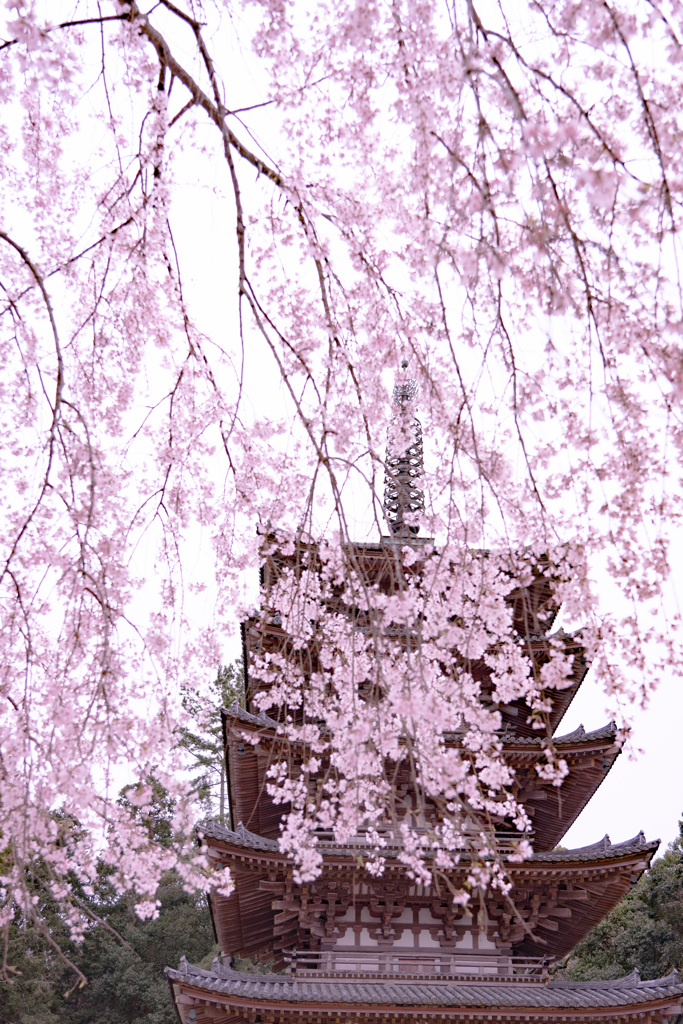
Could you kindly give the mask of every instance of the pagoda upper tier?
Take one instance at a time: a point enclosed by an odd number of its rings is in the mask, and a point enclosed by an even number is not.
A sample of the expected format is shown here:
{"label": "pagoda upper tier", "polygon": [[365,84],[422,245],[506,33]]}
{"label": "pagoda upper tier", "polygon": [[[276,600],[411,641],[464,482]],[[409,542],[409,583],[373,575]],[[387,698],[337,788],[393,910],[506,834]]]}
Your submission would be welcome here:
{"label": "pagoda upper tier", "polygon": [[[527,567],[528,583],[512,587],[505,600],[511,612],[511,635],[516,637],[536,679],[550,659],[552,651],[559,647],[572,661],[571,671],[561,688],[549,688],[538,695],[547,711],[531,713],[523,697],[506,704],[494,703],[490,669],[484,658],[463,660],[462,667],[479,683],[482,702],[498,710],[503,724],[522,738],[554,734],[590,667],[580,633],[550,632],[560,609],[554,590],[561,581],[547,557],[530,558]],[[252,710],[255,695],[267,688],[255,667],[258,657],[277,654],[296,662],[304,677],[320,669],[319,652],[321,637],[315,634],[305,643],[291,639],[283,628],[280,614],[270,607],[270,593],[284,570],[321,572],[322,565],[316,544],[300,542],[289,556],[270,549],[261,570],[261,612],[241,624],[247,710]],[[349,566],[362,586],[373,587],[385,594],[395,594],[408,579],[420,576],[420,559],[406,566],[400,556],[400,547],[408,542],[384,537],[381,543],[349,544],[347,551]],[[347,615],[352,622],[354,630],[364,631],[364,616],[355,605],[354,589],[341,582],[326,601],[328,609]],[[273,716],[288,713],[296,719],[300,713],[297,709],[273,709]],[[411,538],[410,547],[431,547],[431,541]],[[470,553],[483,563],[492,557],[489,551]],[[401,644],[402,638],[397,634],[395,642]],[[509,570],[511,580],[514,575],[512,564]]]}
{"label": "pagoda upper tier", "polygon": [[[545,636],[551,628],[560,609],[554,590],[561,580],[547,556],[528,556],[529,582],[512,588],[507,598],[513,614],[513,627],[518,636]],[[403,579],[420,573],[420,559],[407,566],[400,557],[400,550],[406,546],[415,549],[432,549],[434,541],[429,538],[412,537],[408,540],[385,537],[379,542],[355,543],[345,546],[349,566],[363,583],[377,587],[382,593],[394,593],[402,585]],[[274,538],[264,538],[264,542],[270,540],[260,572],[262,597],[267,607],[269,594],[284,568],[298,570],[303,567],[315,571],[322,571],[322,562],[317,544],[298,540],[293,553],[285,555],[274,547]],[[339,607],[352,608],[344,583],[339,583],[335,596]],[[481,550],[469,552],[471,556],[485,561],[491,557],[491,551]],[[514,571],[511,559],[510,574]]]}
{"label": "pagoda upper tier", "polygon": [[[543,740],[539,735],[520,736],[511,730],[502,733],[505,760],[516,771],[512,791],[516,799],[523,804],[531,820],[533,845],[537,852],[549,851],[559,843],[609,772],[621,750],[616,726],[611,723],[604,728],[588,733],[581,728],[553,740],[557,753],[567,763],[568,773],[560,789],[538,775],[536,768],[545,756]],[[281,816],[287,808],[273,802],[267,790],[267,769],[280,758],[282,739],[277,735],[277,721],[263,712],[256,716],[235,704],[223,711],[224,745],[226,756],[229,798],[233,819],[264,838],[276,839],[279,835]],[[403,803],[408,806],[412,779],[407,766],[399,766],[391,773],[395,781],[398,808]],[[291,772],[296,773],[305,755],[288,741],[287,754]],[[460,737],[455,733],[449,740],[454,744],[460,743]],[[505,823],[500,821],[500,839],[504,839]],[[435,821],[438,812],[433,808]]]}

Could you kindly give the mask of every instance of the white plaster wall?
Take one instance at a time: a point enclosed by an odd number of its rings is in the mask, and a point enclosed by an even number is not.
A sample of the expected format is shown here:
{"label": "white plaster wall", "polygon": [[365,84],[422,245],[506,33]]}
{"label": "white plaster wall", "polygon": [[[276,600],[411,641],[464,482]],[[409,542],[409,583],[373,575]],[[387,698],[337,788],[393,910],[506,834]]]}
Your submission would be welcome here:
{"label": "white plaster wall", "polygon": [[335,923],[340,925],[348,923],[351,924],[355,923],[355,906],[350,906],[343,915],[340,915],[335,918]]}
{"label": "white plaster wall", "polygon": [[413,931],[405,930],[401,936],[394,941],[392,948],[403,949],[414,949],[414,936],[412,932]]}

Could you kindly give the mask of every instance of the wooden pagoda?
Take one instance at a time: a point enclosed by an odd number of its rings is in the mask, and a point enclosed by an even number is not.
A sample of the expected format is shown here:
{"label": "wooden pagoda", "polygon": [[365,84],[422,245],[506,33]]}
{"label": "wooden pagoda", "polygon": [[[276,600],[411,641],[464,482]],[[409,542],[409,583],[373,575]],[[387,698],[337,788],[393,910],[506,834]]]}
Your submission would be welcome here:
{"label": "wooden pagoda", "polygon": [[[639,836],[614,845],[607,836],[590,846],[570,851],[556,847],[609,771],[620,751],[614,725],[557,736],[556,731],[588,668],[578,637],[551,631],[557,612],[548,566],[539,560],[530,583],[509,595],[514,627],[538,669],[547,657],[551,641],[574,655],[573,675],[565,689],[547,692],[545,728],[570,769],[559,791],[535,772],[544,747],[522,700],[500,707],[505,757],[515,771],[515,789],[533,824],[532,859],[507,864],[512,890],[507,898],[492,890],[470,906],[454,905],[447,892],[415,883],[389,846],[383,876],[371,876],[363,867],[364,836],[343,846],[321,833],[322,871],[313,883],[295,884],[292,863],[278,848],[280,821],[288,807],[274,804],[266,790],[266,773],[279,743],[276,717],[254,712],[253,698],[262,686],[253,670],[256,656],[266,650],[287,650],[288,641],[277,616],[254,618],[242,627],[247,709],[234,705],[223,712],[226,756],[233,830],[212,822],[203,827],[200,840],[216,865],[230,867],[236,888],[228,898],[213,894],[210,909],[222,955],[208,972],[185,962],[167,973],[181,1024],[380,1024],[570,1022],[576,1024],[683,1021],[683,986],[676,975],[645,982],[635,973],[615,981],[571,982],[554,979],[553,968],[619,901],[646,870],[659,844]],[[419,543],[412,526],[404,528],[402,511],[422,507],[415,481],[415,451],[396,460],[385,503],[393,532],[404,542]],[[396,538],[388,537],[378,544],[355,545],[354,554],[368,579],[390,589]],[[256,956],[272,959],[274,974],[235,971],[232,958]],[[282,559],[271,555],[262,572],[263,594]],[[468,866],[452,870],[454,888],[464,883]],[[482,699],[488,699],[484,664],[473,669],[482,682]],[[397,775],[397,788],[410,789],[410,778]],[[295,750],[290,770],[298,769]]]}

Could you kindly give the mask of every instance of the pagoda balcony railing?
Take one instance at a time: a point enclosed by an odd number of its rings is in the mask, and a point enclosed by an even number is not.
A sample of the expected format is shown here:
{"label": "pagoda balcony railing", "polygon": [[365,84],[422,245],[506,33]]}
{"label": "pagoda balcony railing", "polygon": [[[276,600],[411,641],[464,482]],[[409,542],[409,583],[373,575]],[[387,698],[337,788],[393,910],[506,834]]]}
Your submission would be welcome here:
{"label": "pagoda balcony railing", "polygon": [[[369,850],[375,850],[375,843],[364,830],[361,831],[342,844],[335,837],[333,832],[324,830],[316,830],[316,836],[319,848],[323,851],[327,848],[337,849],[341,847],[362,852]],[[514,852],[518,843],[523,839],[533,844],[535,836],[534,831],[524,832],[496,831],[491,836],[497,851],[502,854]],[[393,833],[384,832],[379,828],[378,833],[385,845],[379,850],[380,856],[383,849],[394,852],[402,848],[403,844],[400,838]],[[480,831],[474,829],[462,831],[462,836],[464,841],[462,853],[468,851],[468,840],[478,845]],[[413,830],[426,835],[430,834],[427,829],[418,827]]]}
{"label": "pagoda balcony railing", "polygon": [[284,953],[291,975],[299,976],[333,977],[338,980],[365,978],[416,980],[422,979],[450,981],[470,978],[495,982],[547,982],[551,962],[546,958],[511,956],[496,954],[462,954],[441,952],[397,950],[336,950],[310,951],[291,950]]}

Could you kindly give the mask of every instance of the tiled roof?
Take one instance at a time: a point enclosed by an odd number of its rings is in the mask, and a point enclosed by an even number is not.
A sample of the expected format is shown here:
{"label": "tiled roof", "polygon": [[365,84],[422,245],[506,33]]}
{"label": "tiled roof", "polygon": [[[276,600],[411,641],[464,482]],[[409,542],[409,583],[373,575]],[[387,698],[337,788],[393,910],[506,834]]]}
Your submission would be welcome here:
{"label": "tiled roof", "polygon": [[192,966],[183,958],[177,971],[166,967],[168,979],[217,994],[261,1001],[299,1003],[353,1003],[407,1006],[414,1005],[491,1007],[580,1008],[622,1006],[683,997],[683,988],[676,971],[664,978],[642,982],[637,971],[618,980],[579,982],[550,981],[547,985],[526,982],[470,981],[460,984],[452,981],[350,980],[297,978],[281,975],[259,975],[238,972],[215,961],[211,972]]}
{"label": "tiled roof", "polygon": [[605,726],[599,729],[590,732],[586,732],[583,725],[579,725],[576,729],[569,733],[561,736],[555,737],[553,742],[557,744],[564,743],[582,742],[597,741],[605,739],[614,739],[617,733],[617,727],[615,722],[611,721]]}
{"label": "tiled roof", "polygon": [[268,728],[277,728],[278,724],[276,720],[267,715],[262,709],[257,716],[243,709],[237,701],[233,701],[227,708],[222,708],[222,713],[227,717],[234,718],[245,724]]}
{"label": "tiled roof", "polygon": [[654,853],[660,844],[660,840],[647,841],[642,830],[638,835],[629,840],[612,845],[608,834],[594,844],[572,850],[557,850],[536,854],[531,858],[531,862],[560,862],[577,861],[584,862],[608,859],[634,854],[639,852],[648,853]]}
{"label": "tiled roof", "polygon": [[[615,741],[617,733],[617,726],[613,721],[606,725],[590,732],[586,732],[583,725],[579,725],[576,729],[565,735],[554,737],[552,741],[554,745],[566,745],[578,743],[594,743],[604,741]],[[547,737],[541,733],[530,736],[519,736],[512,727],[508,726],[501,731],[500,737],[504,744],[509,744],[513,746],[540,747],[547,741]]]}
{"label": "tiled roof", "polygon": [[236,830],[231,830],[212,819],[199,825],[199,832],[204,836],[217,839],[233,845],[242,846],[249,849],[271,852],[279,852],[279,844],[277,840],[264,838],[246,829],[242,822],[238,823]]}
{"label": "tiled roof", "polygon": [[[660,840],[647,842],[642,831],[630,840],[616,844],[611,843],[608,834],[592,845],[572,850],[557,850],[534,854],[525,864],[532,865],[536,863],[578,863],[606,860],[638,853],[654,853],[659,846]],[[204,836],[249,849],[266,852],[279,852],[278,840],[264,838],[250,831],[240,822],[235,830],[231,830],[212,820],[201,824],[200,831]],[[357,849],[350,845],[346,847],[333,847],[326,843],[320,843],[321,852],[342,856],[357,856]],[[397,850],[390,847],[382,851],[384,857],[392,857],[396,855]]]}
{"label": "tiled roof", "polygon": [[[595,729],[591,732],[587,732],[583,725],[563,736],[554,736],[552,742],[557,746],[565,746],[577,743],[600,743],[606,740],[613,743],[616,738],[616,726],[613,722],[609,722],[600,729]],[[548,739],[545,733],[541,732],[531,736],[520,736],[511,725],[507,724],[500,730],[499,735],[505,746],[526,746],[531,750],[535,749],[542,751]],[[460,733],[446,731],[443,735],[445,739],[455,740],[459,738]]]}
{"label": "tiled roof", "polygon": [[[554,738],[553,743],[557,745],[598,742],[605,740],[615,740],[617,732],[617,726],[613,721],[600,728],[587,733],[582,724],[570,733]],[[224,715],[247,725],[276,730],[278,726],[277,721],[261,710],[257,716],[248,712],[235,701],[226,708],[222,709]],[[546,737],[541,735],[525,736],[518,736],[510,726],[500,732],[502,741],[517,746],[540,747],[546,741]],[[460,735],[457,733],[447,733],[444,737],[454,739]]]}

